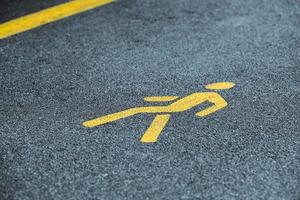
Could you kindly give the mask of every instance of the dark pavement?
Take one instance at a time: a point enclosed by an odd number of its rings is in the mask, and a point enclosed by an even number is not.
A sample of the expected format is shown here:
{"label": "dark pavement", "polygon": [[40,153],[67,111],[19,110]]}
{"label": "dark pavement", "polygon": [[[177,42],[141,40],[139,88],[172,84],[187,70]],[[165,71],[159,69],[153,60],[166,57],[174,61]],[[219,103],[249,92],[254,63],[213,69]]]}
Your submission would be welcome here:
{"label": "dark pavement", "polygon": [[[207,199],[243,199],[300,200],[300,20],[300,2],[296,0],[251,0],[247,1],[233,0],[167,0],[163,1],[153,0],[122,0],[0,41],[0,199]],[[133,107],[153,104],[142,101],[145,96],[168,95],[186,96],[196,91],[203,91],[206,83],[229,81],[237,83],[235,88],[219,92],[228,101],[228,107],[205,118],[199,118],[194,115],[202,106],[183,113],[173,114],[169,122],[156,143],[143,145],[139,140],[154,118],[152,114],[139,115],[102,126],[88,129],[80,125],[83,121]]]}

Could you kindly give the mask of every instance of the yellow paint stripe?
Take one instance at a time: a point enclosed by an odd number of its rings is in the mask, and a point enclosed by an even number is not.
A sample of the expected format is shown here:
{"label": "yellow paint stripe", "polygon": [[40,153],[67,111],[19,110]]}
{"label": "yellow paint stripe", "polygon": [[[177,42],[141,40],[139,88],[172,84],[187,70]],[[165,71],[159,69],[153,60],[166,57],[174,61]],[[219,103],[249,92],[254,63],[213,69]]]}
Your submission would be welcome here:
{"label": "yellow paint stripe", "polygon": [[149,143],[156,142],[158,137],[166,125],[170,117],[170,114],[164,114],[160,115],[157,115],[153,121],[150,126],[146,131],[142,137],[140,141],[145,143]]}
{"label": "yellow paint stripe", "polygon": [[214,83],[206,85],[205,88],[207,89],[216,90],[220,90],[229,89],[235,86],[235,83],[231,82],[217,82],[219,83]]}
{"label": "yellow paint stripe", "polygon": [[31,14],[0,24],[0,39],[1,39],[32,29],[43,25],[52,22],[62,19],[75,14],[89,10],[94,8],[99,7],[112,2],[116,0],[74,0],[67,3],[61,4],[44,10]]}
{"label": "yellow paint stripe", "polygon": [[150,97],[145,97],[144,100],[150,102],[163,102],[172,101],[180,97],[176,96],[152,96]]}

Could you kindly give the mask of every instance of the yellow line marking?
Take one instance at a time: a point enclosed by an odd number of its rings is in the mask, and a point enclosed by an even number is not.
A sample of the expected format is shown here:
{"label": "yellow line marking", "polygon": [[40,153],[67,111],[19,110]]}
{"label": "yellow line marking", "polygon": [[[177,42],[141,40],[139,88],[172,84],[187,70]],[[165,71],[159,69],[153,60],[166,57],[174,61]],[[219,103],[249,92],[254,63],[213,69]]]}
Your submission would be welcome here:
{"label": "yellow line marking", "polygon": [[144,100],[148,102],[163,102],[172,101],[180,97],[176,96],[152,96],[150,97],[145,97]]}
{"label": "yellow line marking", "polygon": [[229,89],[235,86],[235,83],[229,82],[218,82],[220,83],[215,83],[209,84],[204,87],[207,89],[216,90],[220,90]]}
{"label": "yellow line marking", "polygon": [[116,0],[75,0],[65,3],[34,13],[0,24],[0,39],[1,39],[23,32],[43,25],[52,22],[68,17],[75,14],[89,10],[94,8],[99,7],[112,2]]}
{"label": "yellow line marking", "polygon": [[158,137],[162,131],[163,129],[166,125],[171,115],[169,114],[165,114],[161,115],[157,115],[153,121],[150,126],[146,131],[142,137],[140,141],[145,143],[149,143],[156,142]]}

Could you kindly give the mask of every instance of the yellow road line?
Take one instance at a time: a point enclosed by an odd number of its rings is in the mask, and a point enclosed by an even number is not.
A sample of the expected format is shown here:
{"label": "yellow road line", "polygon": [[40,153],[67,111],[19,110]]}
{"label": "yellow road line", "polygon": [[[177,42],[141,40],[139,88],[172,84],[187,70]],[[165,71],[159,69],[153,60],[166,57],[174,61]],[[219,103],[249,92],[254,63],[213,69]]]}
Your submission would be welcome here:
{"label": "yellow road line", "polygon": [[164,102],[176,100],[176,99],[180,97],[176,96],[151,96],[149,97],[145,97],[144,100],[148,102]]}
{"label": "yellow road line", "polygon": [[75,14],[89,10],[94,8],[99,7],[112,2],[116,0],[75,0],[65,3],[34,13],[0,24],[0,39],[1,39],[23,32],[43,25],[52,22],[62,19]]}

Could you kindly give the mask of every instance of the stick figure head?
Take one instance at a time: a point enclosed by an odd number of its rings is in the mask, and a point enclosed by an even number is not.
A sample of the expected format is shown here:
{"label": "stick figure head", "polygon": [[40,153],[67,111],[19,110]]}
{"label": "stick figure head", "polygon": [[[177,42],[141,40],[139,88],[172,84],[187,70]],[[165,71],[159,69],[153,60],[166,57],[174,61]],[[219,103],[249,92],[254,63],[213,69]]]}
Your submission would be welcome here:
{"label": "stick figure head", "polygon": [[207,89],[216,90],[223,90],[233,88],[235,85],[235,83],[231,82],[219,82],[215,83],[208,84],[204,87]]}

